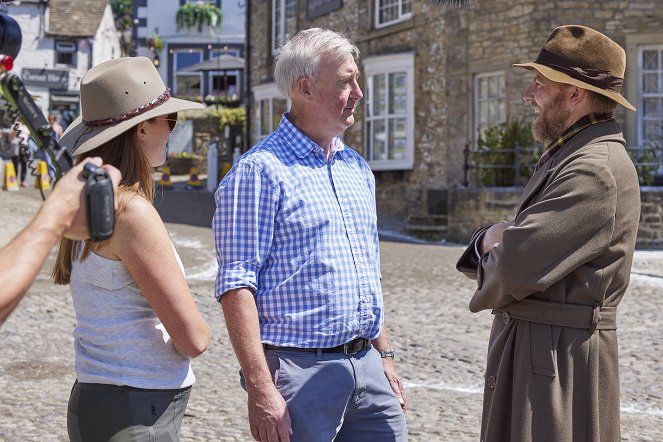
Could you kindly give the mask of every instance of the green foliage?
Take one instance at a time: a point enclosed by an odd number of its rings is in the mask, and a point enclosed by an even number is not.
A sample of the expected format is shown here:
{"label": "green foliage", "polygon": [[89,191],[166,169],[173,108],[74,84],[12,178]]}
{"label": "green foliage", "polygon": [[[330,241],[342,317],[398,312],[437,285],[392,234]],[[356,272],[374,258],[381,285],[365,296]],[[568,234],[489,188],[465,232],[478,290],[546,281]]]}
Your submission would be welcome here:
{"label": "green foliage", "polygon": [[475,179],[477,184],[484,186],[507,186],[522,185],[531,177],[536,160],[540,155],[539,149],[532,147],[534,143],[529,124],[525,124],[520,120],[510,119],[506,123],[489,127],[479,134],[476,151],[472,153],[472,160],[476,167]]}
{"label": "green foliage", "polygon": [[246,112],[244,108],[224,108],[220,109],[209,109],[209,115],[219,120],[219,129],[223,130],[226,125],[234,126],[237,127],[237,126],[244,130],[246,122]]}
{"label": "green foliage", "polygon": [[219,8],[215,5],[208,3],[186,3],[179,7],[176,14],[176,21],[178,30],[185,27],[188,28],[197,25],[199,32],[202,32],[203,25],[207,25],[211,27],[220,28],[222,18],[222,14]]}
{"label": "green foliage", "polygon": [[133,25],[132,8],[132,0],[111,0],[110,2],[117,30],[122,31],[130,29]]}
{"label": "green foliage", "polygon": [[642,186],[650,186],[654,184],[655,177],[661,164],[662,164],[659,155],[660,148],[658,144],[651,142],[641,148],[633,149],[629,149],[628,153],[634,164],[638,174],[639,184]]}

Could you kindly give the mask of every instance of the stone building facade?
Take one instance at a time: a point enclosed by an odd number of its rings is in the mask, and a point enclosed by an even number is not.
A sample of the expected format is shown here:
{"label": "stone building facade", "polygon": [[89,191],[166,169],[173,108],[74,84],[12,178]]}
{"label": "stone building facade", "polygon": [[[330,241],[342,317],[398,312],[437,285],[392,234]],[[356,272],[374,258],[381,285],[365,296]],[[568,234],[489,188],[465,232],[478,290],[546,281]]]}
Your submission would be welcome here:
{"label": "stone building facade", "polygon": [[[278,94],[273,83],[272,68],[274,50],[298,30],[316,26],[330,28],[352,37],[361,51],[359,66],[363,74],[359,82],[366,97],[356,116],[356,123],[345,133],[345,141],[364,155],[376,175],[379,213],[391,213],[408,222],[410,231],[434,238],[462,242],[476,225],[492,221],[493,211],[468,215],[460,213],[473,205],[466,200],[477,197],[476,208],[482,205],[482,192],[465,186],[464,148],[475,148],[479,130],[514,118],[529,126],[534,113],[522,103],[521,97],[531,78],[530,72],[511,68],[514,63],[534,60],[551,31],[558,25],[583,24],[607,34],[627,50],[627,70],[623,93],[638,109],[637,114],[618,109],[615,115],[623,126],[629,146],[649,145],[663,135],[663,11],[655,0],[557,1],[523,0],[471,0],[466,8],[439,5],[430,0],[253,0],[247,4],[251,26],[248,43],[253,143],[273,129],[287,104]],[[507,202],[514,198],[496,193],[500,214],[506,215],[514,210]],[[660,226],[643,228],[654,240],[663,238]]]}

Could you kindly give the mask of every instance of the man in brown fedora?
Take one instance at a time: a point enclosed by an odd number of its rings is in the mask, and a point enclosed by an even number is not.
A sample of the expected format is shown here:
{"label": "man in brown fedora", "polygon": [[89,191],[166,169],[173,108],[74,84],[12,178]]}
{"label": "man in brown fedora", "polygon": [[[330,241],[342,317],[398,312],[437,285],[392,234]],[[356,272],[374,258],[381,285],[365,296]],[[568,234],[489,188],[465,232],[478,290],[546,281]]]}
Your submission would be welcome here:
{"label": "man in brown fedora", "polygon": [[522,194],[514,220],[478,229],[456,267],[477,282],[477,289],[469,304],[472,312],[491,309],[494,316],[488,351],[481,434],[481,441],[620,441],[618,360],[616,326],[616,309],[628,285],[640,211],[639,185],[636,171],[625,149],[625,140],[611,113],[618,103],[631,110],[636,110],[620,93],[625,69],[625,51],[606,36],[590,28],[574,25],[555,28],[535,62],[514,65],[532,70],[533,78],[522,99],[537,113],[532,129],[535,139],[547,146]]}

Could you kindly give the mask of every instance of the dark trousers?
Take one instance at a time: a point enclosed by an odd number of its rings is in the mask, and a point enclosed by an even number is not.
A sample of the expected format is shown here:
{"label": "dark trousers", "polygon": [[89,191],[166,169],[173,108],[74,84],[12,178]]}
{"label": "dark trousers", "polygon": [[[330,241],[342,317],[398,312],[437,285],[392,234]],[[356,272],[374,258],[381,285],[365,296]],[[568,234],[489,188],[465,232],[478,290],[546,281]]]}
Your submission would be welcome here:
{"label": "dark trousers", "polygon": [[138,441],[157,441],[162,442],[179,441],[180,429],[192,387],[170,390],[150,390],[102,384],[87,384],[76,381],[72,389],[68,405],[67,424],[69,437],[72,442],[107,441],[119,442]]}
{"label": "dark trousers", "polygon": [[14,166],[15,172],[18,176],[19,172],[19,163],[21,167],[20,170],[20,176],[19,183],[23,183],[25,181],[27,169],[27,164],[26,157],[22,155],[17,156],[13,156],[12,161]]}

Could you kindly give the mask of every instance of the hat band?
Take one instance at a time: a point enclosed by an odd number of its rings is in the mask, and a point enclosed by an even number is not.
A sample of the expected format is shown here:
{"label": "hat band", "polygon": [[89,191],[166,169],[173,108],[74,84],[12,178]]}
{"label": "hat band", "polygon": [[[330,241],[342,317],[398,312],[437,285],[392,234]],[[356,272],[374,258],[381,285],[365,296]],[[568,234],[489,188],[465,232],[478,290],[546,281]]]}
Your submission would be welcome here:
{"label": "hat band", "polygon": [[166,88],[165,92],[146,104],[141,106],[126,113],[116,116],[104,119],[92,120],[88,121],[83,118],[82,122],[85,126],[92,127],[100,127],[113,125],[130,119],[149,111],[162,104],[171,98],[170,88]]}
{"label": "hat band", "polygon": [[605,70],[591,69],[582,68],[570,65],[567,60],[543,48],[537,58],[535,63],[545,66],[566,74],[573,78],[584,82],[601,89],[613,91],[619,93],[621,90],[623,82],[622,78],[612,76],[609,71]]}

